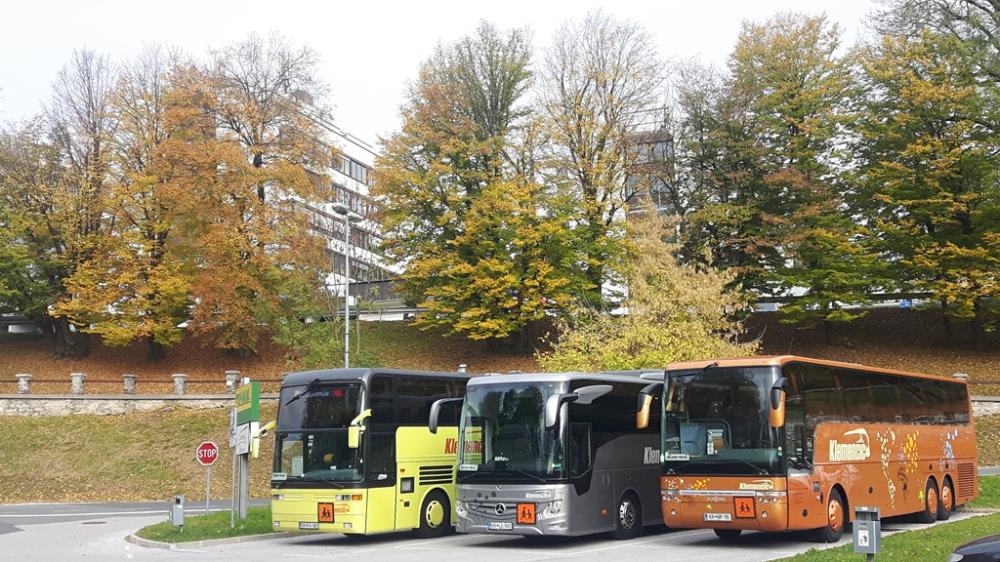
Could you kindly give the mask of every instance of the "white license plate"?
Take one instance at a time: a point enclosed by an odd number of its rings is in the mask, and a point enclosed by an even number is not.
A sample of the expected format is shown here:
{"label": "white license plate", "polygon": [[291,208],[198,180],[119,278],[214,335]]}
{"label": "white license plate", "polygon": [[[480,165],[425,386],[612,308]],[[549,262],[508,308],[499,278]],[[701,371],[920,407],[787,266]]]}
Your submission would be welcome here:
{"label": "white license plate", "polygon": [[489,522],[487,528],[490,530],[513,530],[513,523],[509,522]]}
{"label": "white license plate", "polygon": [[298,528],[302,530],[319,530],[319,523],[313,522],[299,522]]}
{"label": "white license plate", "polygon": [[732,515],[728,513],[704,513],[704,521],[732,521]]}

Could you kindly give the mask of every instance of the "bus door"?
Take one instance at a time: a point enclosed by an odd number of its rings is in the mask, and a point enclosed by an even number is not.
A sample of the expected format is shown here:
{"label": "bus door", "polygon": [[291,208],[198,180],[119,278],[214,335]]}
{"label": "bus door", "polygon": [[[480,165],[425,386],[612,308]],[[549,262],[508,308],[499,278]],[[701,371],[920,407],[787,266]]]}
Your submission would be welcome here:
{"label": "bus door", "polygon": [[394,427],[390,424],[371,423],[367,431],[367,440],[368,482],[366,508],[367,533],[392,531],[399,528],[396,513],[398,478],[396,464],[396,438]]}

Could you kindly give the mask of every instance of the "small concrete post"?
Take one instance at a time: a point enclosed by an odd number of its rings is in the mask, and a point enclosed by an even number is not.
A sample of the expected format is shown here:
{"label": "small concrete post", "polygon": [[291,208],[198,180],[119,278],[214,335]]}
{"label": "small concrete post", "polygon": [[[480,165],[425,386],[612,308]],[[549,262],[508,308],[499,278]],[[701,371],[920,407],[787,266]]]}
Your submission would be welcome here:
{"label": "small concrete post", "polygon": [[225,371],[226,391],[231,394],[235,394],[237,384],[240,378],[240,372],[233,370]]}
{"label": "small concrete post", "polygon": [[84,394],[84,381],[86,377],[85,373],[76,372],[78,373],[71,373],[71,393],[75,395],[80,395]]}
{"label": "small concrete post", "polygon": [[184,395],[185,393],[187,375],[182,373],[178,373],[172,375],[174,386],[174,395]]}
{"label": "small concrete post", "polygon": [[467,364],[463,363],[460,363],[458,367],[458,372],[463,374],[467,372]]}
{"label": "small concrete post", "polygon": [[17,392],[19,394],[30,394],[30,381],[33,375],[25,373],[15,374],[18,383]]}
{"label": "small concrete post", "polygon": [[124,388],[123,392],[127,395],[132,395],[136,394],[137,379],[137,375],[133,374],[123,374],[123,382]]}

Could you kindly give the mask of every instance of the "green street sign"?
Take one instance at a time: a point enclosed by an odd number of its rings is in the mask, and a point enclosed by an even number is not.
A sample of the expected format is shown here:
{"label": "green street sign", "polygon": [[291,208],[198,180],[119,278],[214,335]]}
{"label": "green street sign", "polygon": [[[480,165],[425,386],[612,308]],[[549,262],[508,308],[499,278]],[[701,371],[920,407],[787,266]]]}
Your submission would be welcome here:
{"label": "green street sign", "polygon": [[237,417],[236,424],[241,425],[248,423],[259,421],[260,413],[260,382],[250,382],[252,383],[237,388],[235,396]]}

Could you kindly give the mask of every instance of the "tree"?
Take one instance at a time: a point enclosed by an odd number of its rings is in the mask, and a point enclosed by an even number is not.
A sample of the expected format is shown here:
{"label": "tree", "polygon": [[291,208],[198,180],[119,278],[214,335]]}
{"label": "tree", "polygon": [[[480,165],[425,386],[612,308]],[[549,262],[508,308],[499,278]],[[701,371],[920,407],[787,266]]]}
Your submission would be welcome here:
{"label": "tree", "polygon": [[49,315],[48,308],[63,292],[63,282],[72,270],[68,247],[74,240],[72,227],[76,218],[75,198],[65,184],[67,180],[60,151],[47,141],[45,120],[38,118],[26,123],[9,127],[0,133],[0,224],[3,234],[0,238],[0,283],[5,288],[0,295],[0,312],[19,312],[38,324],[46,334],[56,355],[70,355],[80,351],[72,345],[74,340],[66,320],[58,321]]}
{"label": "tree", "polygon": [[629,236],[623,269],[628,286],[628,296],[624,303],[625,314],[616,316],[589,309],[581,309],[560,323],[552,349],[538,355],[541,368],[551,371],[581,370],[586,371],[654,368],[661,369],[676,361],[753,354],[758,342],[739,343],[743,325],[733,317],[748,308],[747,296],[730,288],[734,279],[733,273],[696,265],[682,265],[675,256],[678,246],[664,241],[664,237],[673,235],[671,230],[652,209],[643,209],[641,213],[633,215],[628,224]]}
{"label": "tree", "polygon": [[730,79],[718,94],[714,87],[706,101],[688,92],[682,99],[688,109],[697,111],[686,119],[699,133],[693,148],[693,177],[711,179],[705,205],[690,215],[686,232],[690,255],[700,256],[699,248],[709,247],[722,265],[737,268],[740,283],[760,294],[786,295],[804,290],[804,294],[782,309],[788,322],[847,321],[859,314],[842,309],[843,302],[864,302],[873,260],[859,241],[866,231],[844,212],[844,193],[850,189],[839,173],[847,160],[842,149],[850,115],[849,100],[854,87],[848,61],[838,56],[841,30],[825,18],[786,13],[761,24],[745,23],[729,62]]}
{"label": "tree", "polygon": [[377,181],[373,191],[380,203],[385,237],[384,250],[408,266],[403,280],[405,292],[430,310],[417,318],[422,327],[440,326],[473,339],[495,340],[523,332],[525,326],[544,317],[548,308],[566,305],[578,284],[571,271],[574,260],[567,241],[569,230],[557,199],[535,177],[536,129],[520,100],[530,81],[528,41],[523,31],[515,30],[505,34],[483,22],[474,35],[441,49],[425,63],[403,109],[403,128],[384,143],[384,154],[376,161]]}
{"label": "tree", "polygon": [[860,171],[861,189],[854,208],[874,225],[878,252],[888,262],[899,289],[931,292],[950,316],[971,321],[977,341],[997,320],[998,281],[996,276],[1000,222],[1000,134],[1000,97],[995,86],[979,81],[977,61],[982,59],[977,45],[925,30],[912,37],[887,36],[866,52],[863,61],[866,87],[864,119],[859,125],[861,162]]}
{"label": "tree", "polygon": [[566,24],[556,34],[553,45],[546,53],[541,72],[540,106],[547,119],[547,128],[555,149],[552,165],[576,198],[574,221],[584,256],[581,265],[589,285],[589,302],[602,303],[601,289],[607,277],[606,265],[614,259],[620,235],[620,214],[638,191],[629,187],[629,171],[638,156],[628,148],[638,125],[647,118],[646,112],[658,108],[663,81],[663,66],[657,55],[652,36],[639,24],[615,19],[600,12],[592,12],[580,24]]}
{"label": "tree", "polygon": [[118,125],[108,142],[111,148],[107,197],[115,231],[95,242],[93,253],[80,265],[66,282],[68,295],[54,306],[55,313],[70,318],[87,332],[101,335],[104,342],[113,345],[124,345],[136,339],[147,341],[149,360],[163,358],[165,346],[179,342],[183,332],[178,326],[189,317],[192,262],[183,254],[190,249],[176,239],[183,226],[183,215],[196,210],[197,204],[191,200],[192,189],[176,176],[188,164],[184,136],[193,125],[172,85],[186,69],[178,53],[169,53],[161,47],[151,47],[135,61],[123,67],[109,107]]}
{"label": "tree", "polygon": [[326,89],[316,78],[316,55],[308,48],[294,48],[276,34],[266,39],[253,35],[213,54],[213,65],[188,86],[215,120],[212,136],[192,141],[189,147],[199,146],[201,152],[190,155],[198,164],[188,182],[199,190],[201,216],[196,225],[199,268],[191,290],[197,302],[190,326],[194,333],[208,335],[217,347],[245,353],[253,352],[260,338],[270,331],[267,326],[287,314],[303,314],[289,310],[286,304],[304,302],[288,293],[306,287],[315,292],[323,286],[322,269],[327,265],[322,241],[310,230],[307,204],[319,201],[326,186],[324,172],[335,152],[323,142],[323,124],[327,116],[322,101]]}

